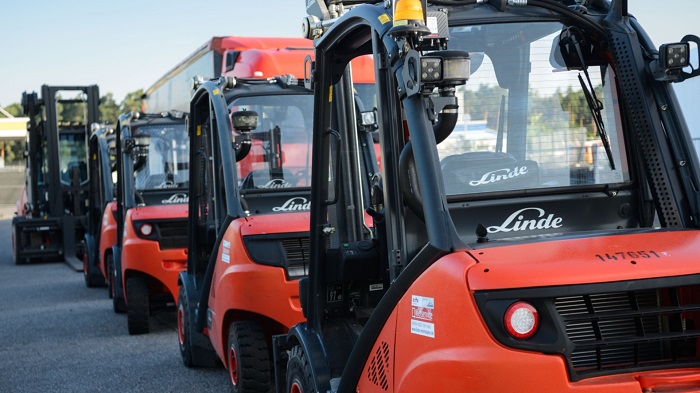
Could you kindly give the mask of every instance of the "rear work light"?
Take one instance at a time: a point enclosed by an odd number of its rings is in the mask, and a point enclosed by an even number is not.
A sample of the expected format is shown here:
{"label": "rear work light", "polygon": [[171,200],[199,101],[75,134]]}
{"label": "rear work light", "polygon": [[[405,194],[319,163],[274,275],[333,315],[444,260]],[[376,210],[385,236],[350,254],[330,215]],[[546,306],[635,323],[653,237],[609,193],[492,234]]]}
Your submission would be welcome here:
{"label": "rear work light", "polygon": [[149,236],[153,233],[153,229],[152,225],[145,223],[146,224],[142,224],[139,229],[141,234],[144,236]]}
{"label": "rear work light", "polygon": [[518,301],[509,306],[506,311],[504,317],[504,325],[508,334],[517,339],[528,339],[534,335],[539,325],[539,318],[538,313],[534,306],[524,301]]}

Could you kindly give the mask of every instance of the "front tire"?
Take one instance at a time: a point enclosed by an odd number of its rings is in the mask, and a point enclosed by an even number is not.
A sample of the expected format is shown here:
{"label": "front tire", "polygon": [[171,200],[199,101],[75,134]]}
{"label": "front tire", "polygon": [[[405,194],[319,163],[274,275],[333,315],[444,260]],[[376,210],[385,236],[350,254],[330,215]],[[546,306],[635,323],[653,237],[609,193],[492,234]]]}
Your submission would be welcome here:
{"label": "front tire", "polygon": [[179,288],[178,302],[177,321],[179,347],[184,366],[190,368],[194,366],[190,336],[191,332],[189,309],[189,305],[185,292],[184,285]]}
{"label": "front tire", "polygon": [[270,359],[266,337],[259,323],[252,321],[241,321],[232,323],[229,330],[227,359],[229,372],[232,385],[231,389],[232,393],[251,392],[267,393],[271,385]]}
{"label": "front tire", "polygon": [[104,278],[99,270],[95,267],[91,265],[87,252],[83,254],[83,270],[85,283],[86,287],[90,288],[104,286],[105,282]]}
{"label": "front tire", "polygon": [[293,347],[289,354],[289,358],[287,366],[287,392],[292,393],[318,393],[314,386],[311,366],[305,353],[301,346],[298,345]]}
{"label": "front tire", "polygon": [[112,299],[113,307],[113,312],[121,314],[127,311],[126,301],[125,303],[123,291],[119,291],[118,278],[116,274],[116,269],[114,265],[114,259],[113,255],[110,255],[108,260],[109,268],[108,268],[110,273],[112,285],[110,291]]}
{"label": "front tire", "polygon": [[126,286],[126,298],[128,299],[127,308],[127,314],[128,330],[130,335],[144,334],[149,332],[150,308],[150,299],[147,279],[142,277],[136,277],[127,279]]}

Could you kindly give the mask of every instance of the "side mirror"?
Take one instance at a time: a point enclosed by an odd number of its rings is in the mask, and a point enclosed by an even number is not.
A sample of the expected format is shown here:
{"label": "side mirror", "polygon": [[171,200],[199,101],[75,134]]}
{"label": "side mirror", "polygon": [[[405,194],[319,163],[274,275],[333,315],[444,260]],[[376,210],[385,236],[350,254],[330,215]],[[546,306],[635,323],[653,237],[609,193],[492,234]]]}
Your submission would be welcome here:
{"label": "side mirror", "polygon": [[150,146],[150,135],[140,134],[141,135],[136,135],[130,138],[125,138],[122,143],[123,150],[126,154],[130,154],[134,162],[134,171],[140,170],[147,161],[149,144]]}
{"label": "side mirror", "polygon": [[235,136],[235,140],[233,142],[233,146],[237,162],[246,157],[251,148],[251,136],[250,132],[256,128],[258,123],[258,114],[254,111],[236,111],[231,116],[233,127],[241,134]]}

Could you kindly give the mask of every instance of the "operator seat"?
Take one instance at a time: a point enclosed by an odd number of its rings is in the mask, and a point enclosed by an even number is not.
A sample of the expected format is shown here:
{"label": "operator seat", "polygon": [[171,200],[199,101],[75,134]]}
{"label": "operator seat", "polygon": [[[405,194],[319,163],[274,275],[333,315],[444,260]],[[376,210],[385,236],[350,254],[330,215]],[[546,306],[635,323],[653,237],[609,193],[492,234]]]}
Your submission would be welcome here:
{"label": "operator seat", "polygon": [[446,157],[441,162],[441,166],[446,194],[463,194],[533,188],[540,186],[538,164],[531,160],[517,160],[511,154],[500,152],[477,151],[463,153]]}

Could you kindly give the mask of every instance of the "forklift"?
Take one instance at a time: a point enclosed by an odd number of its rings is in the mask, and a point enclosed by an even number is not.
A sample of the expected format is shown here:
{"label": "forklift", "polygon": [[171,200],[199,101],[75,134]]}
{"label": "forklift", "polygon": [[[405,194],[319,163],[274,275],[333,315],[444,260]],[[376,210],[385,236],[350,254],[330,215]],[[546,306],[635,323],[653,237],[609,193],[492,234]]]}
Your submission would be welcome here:
{"label": "forklift", "polygon": [[150,317],[157,311],[174,311],[178,294],[177,279],[179,273],[185,269],[187,258],[187,212],[189,173],[189,141],[186,129],[187,115],[182,112],[175,111],[159,113],[128,112],[119,116],[115,132],[117,180],[116,213],[116,242],[112,248],[112,253],[106,258],[114,312],[127,314],[127,325],[129,334],[147,334],[150,330]]}
{"label": "forklift", "polygon": [[[191,177],[188,225],[189,239],[187,270],[179,275],[178,327],[179,345],[185,366],[211,366],[219,359],[229,371],[233,392],[268,392],[273,383],[270,350],[273,336],[287,333],[290,327],[304,320],[299,302],[298,281],[308,273],[310,188],[311,180],[311,129],[313,93],[291,74],[269,78],[241,78],[223,77],[202,83],[193,96],[190,112]],[[363,133],[367,173],[377,172],[371,135],[368,130]]]}
{"label": "forklift", "polygon": [[[628,8],[627,0],[416,0],[362,1],[308,0],[304,33],[315,42],[315,60],[308,75],[315,95],[314,115],[309,274],[300,280],[300,299],[306,320],[272,339],[277,393],[338,392],[692,392],[700,385],[700,166],[672,85],[700,75],[700,56],[690,54],[700,39],[692,35],[656,48]],[[362,213],[348,208],[366,187],[346,183],[359,164],[357,154],[336,154],[335,145],[358,146],[352,123],[338,121],[337,108],[349,115],[352,109],[337,103],[353,89],[340,79],[353,57],[374,55],[377,98],[376,110],[382,165],[370,185],[373,206],[365,211],[374,224],[368,225]],[[596,146],[598,159],[589,171],[584,153],[588,146]]]}
{"label": "forklift", "polygon": [[24,114],[29,118],[26,149],[26,171],[25,188],[27,200],[12,221],[13,255],[16,264],[34,262],[63,260],[77,271],[83,271],[82,257],[85,252],[84,235],[87,228],[88,198],[87,141],[91,124],[99,122],[99,90],[97,86],[54,86],[42,85],[40,98],[36,92],[24,92],[21,102]]}

